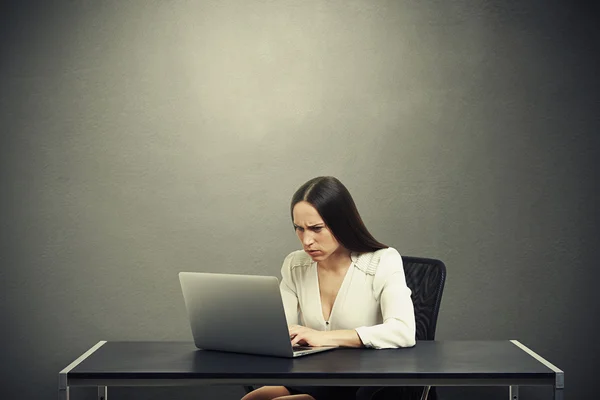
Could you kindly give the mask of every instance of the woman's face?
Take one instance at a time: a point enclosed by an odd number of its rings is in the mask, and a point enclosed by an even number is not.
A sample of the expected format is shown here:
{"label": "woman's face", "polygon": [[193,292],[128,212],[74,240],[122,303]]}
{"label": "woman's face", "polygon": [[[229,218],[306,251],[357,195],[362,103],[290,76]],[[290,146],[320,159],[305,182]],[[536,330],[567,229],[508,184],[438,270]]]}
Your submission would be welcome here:
{"label": "woman's face", "polygon": [[341,248],[340,244],[326,225],[316,209],[309,203],[305,201],[301,201],[295,205],[292,212],[293,216],[293,221],[296,233],[302,244],[304,251],[312,257],[313,261],[323,261]]}

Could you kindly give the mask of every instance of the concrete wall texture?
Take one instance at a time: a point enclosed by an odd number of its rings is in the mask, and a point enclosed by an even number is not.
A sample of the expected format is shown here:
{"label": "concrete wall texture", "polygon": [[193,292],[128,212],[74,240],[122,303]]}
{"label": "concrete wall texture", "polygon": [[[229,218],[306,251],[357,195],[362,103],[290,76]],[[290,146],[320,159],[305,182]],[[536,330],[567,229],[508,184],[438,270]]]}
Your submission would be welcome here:
{"label": "concrete wall texture", "polygon": [[[296,187],[316,175],[334,175],[347,185],[374,237],[405,254],[443,259],[449,270],[438,327],[437,339],[518,339],[566,371],[566,398],[592,398],[600,351],[595,329],[600,311],[597,293],[599,103],[597,6],[584,1],[369,1],[365,0],[99,1],[49,1],[3,2],[0,11],[0,218],[0,284],[2,397],[29,400],[56,396],[58,372],[99,340],[191,340],[176,273],[183,270],[278,275],[284,255],[300,247],[289,221],[289,201]],[[111,389],[110,398],[241,398],[241,387]],[[446,388],[439,391],[443,399],[507,398],[506,388]],[[550,399],[551,391],[541,388],[521,388],[522,398]],[[95,395],[86,388],[72,391],[81,400]]]}

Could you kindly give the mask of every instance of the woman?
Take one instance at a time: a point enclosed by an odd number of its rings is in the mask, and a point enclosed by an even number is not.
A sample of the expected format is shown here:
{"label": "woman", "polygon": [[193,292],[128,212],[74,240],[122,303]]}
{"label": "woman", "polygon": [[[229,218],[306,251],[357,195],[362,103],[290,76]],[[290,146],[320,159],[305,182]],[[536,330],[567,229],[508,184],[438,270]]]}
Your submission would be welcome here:
{"label": "woman", "polygon": [[[292,345],[386,348],[410,347],[415,345],[415,319],[410,290],[406,284],[401,257],[397,251],[375,240],[366,228],[350,194],[344,185],[335,177],[318,177],[308,181],[297,190],[291,201],[291,214],[294,228],[304,250],[294,251],[284,259],[280,287],[289,328]],[[352,399],[358,387],[278,386],[264,386],[246,395],[242,400],[305,400]]]}

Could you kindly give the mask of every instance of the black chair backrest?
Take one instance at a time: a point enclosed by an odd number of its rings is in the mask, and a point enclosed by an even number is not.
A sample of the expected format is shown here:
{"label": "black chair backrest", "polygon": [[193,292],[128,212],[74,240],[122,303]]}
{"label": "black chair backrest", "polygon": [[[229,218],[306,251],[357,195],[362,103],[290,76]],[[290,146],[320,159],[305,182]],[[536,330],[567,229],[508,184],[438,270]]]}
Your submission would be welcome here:
{"label": "black chair backrest", "polygon": [[[406,256],[402,256],[407,285],[412,291],[411,297],[414,305],[416,324],[416,340],[435,340],[435,333],[442,295],[446,278],[446,268],[443,262],[435,259]],[[395,399],[418,400],[423,399],[423,395],[427,393],[425,398],[431,400],[438,399],[435,387],[428,388],[420,386],[390,387],[383,387],[369,386],[360,388],[356,395],[356,400],[390,400]]]}
{"label": "black chair backrest", "polygon": [[406,256],[402,256],[407,285],[411,289],[412,293],[411,297],[414,305],[416,322],[416,340],[434,340],[437,322],[446,276],[446,269],[445,265],[442,261],[434,259]]}

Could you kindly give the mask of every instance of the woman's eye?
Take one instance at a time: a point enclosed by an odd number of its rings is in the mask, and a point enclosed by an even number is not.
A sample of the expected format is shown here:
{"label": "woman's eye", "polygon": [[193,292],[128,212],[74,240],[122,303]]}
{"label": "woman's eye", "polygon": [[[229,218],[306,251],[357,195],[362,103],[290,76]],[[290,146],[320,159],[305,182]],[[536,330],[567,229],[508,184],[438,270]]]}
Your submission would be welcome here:
{"label": "woman's eye", "polygon": [[316,232],[320,232],[322,229],[322,227],[316,227],[312,229],[314,230],[312,231]]}

